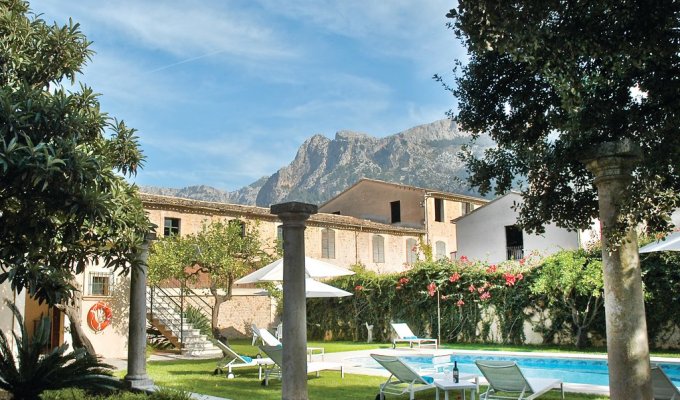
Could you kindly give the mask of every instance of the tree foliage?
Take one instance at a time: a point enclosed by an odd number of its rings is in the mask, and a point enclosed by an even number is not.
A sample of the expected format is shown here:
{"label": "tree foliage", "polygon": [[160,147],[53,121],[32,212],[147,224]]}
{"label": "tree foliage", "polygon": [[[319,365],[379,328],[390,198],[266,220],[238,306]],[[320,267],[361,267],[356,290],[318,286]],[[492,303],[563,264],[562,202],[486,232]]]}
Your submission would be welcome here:
{"label": "tree foliage", "polygon": [[[575,333],[575,344],[578,349],[586,347],[588,329],[602,310],[604,301],[603,290],[603,274],[601,257],[599,252],[581,250],[567,250],[561,251],[545,259],[542,263],[538,274],[531,288],[532,292],[545,296],[550,306],[550,311],[568,310],[569,318]],[[553,312],[551,319],[556,322],[560,318]]]}
{"label": "tree foliage", "polygon": [[270,259],[265,247],[259,235],[258,225],[252,225],[247,230],[242,221],[234,220],[230,221],[216,221],[204,223],[200,232],[183,236],[175,235],[164,238],[153,244],[148,261],[150,283],[157,283],[169,279],[184,281],[196,279],[202,275],[209,277],[209,288],[214,300],[212,316],[212,329],[215,336],[219,333],[218,325],[220,305],[232,298],[232,287],[234,281]]}
{"label": "tree foliage", "polygon": [[628,139],[640,145],[643,155],[635,170],[629,198],[622,200],[621,226],[631,226],[646,220],[649,231],[668,231],[670,212],[680,204],[680,79],[680,4],[673,1],[606,0],[597,2],[525,0],[512,1],[462,0],[447,15],[454,20],[450,26],[469,51],[469,63],[459,66],[456,84],[450,89],[459,102],[456,119],[464,129],[478,135],[488,133],[499,145],[477,160],[469,150],[465,158],[471,173],[470,183],[484,193],[493,191],[498,194],[508,191],[519,176],[524,183],[522,190],[524,204],[519,207],[521,225],[528,231],[542,232],[544,223],[551,220],[566,228],[586,228],[599,212],[591,175],[581,161],[585,153],[601,143]]}
{"label": "tree foliage", "polygon": [[125,176],[134,175],[143,162],[135,131],[101,111],[97,93],[85,85],[75,86],[78,75],[93,53],[78,24],[71,21],[66,25],[48,24],[30,11],[28,3],[18,0],[0,0],[0,282],[10,280],[13,290],[27,289],[30,295],[53,304],[69,298],[74,288],[70,282],[74,273],[82,272],[87,262],[98,260],[109,267],[126,269],[136,261],[135,253],[149,227],[136,187],[126,182]]}

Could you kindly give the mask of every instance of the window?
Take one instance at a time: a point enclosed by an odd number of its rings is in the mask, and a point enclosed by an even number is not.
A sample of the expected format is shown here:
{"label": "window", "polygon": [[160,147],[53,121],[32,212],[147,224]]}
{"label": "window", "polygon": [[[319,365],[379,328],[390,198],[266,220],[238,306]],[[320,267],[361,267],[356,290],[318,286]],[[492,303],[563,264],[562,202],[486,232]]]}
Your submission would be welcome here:
{"label": "window", "polygon": [[416,240],[411,238],[406,240],[406,260],[407,264],[413,264],[418,260],[417,249],[417,242]]}
{"label": "window", "polygon": [[473,204],[469,202],[462,202],[461,205],[461,215],[465,215],[473,211]]}
{"label": "window", "polygon": [[236,219],[235,220],[231,220],[227,223],[229,223],[231,227],[231,225],[238,226],[240,229],[240,233],[239,233],[241,238],[245,237],[246,229],[245,224],[246,223],[240,220]]}
{"label": "window", "polygon": [[112,272],[89,272],[89,287],[88,294],[94,296],[110,296],[113,283],[114,276]]}
{"label": "window", "polygon": [[514,225],[510,226],[505,226],[507,259],[511,260],[515,259],[516,260],[523,258],[523,231],[518,227]]}
{"label": "window", "polygon": [[436,198],[434,199],[434,203],[435,221],[438,222],[443,222],[444,220],[444,200],[442,199]]}
{"label": "window", "polygon": [[277,241],[278,241],[282,243],[283,241],[283,229],[281,225],[277,226]]}
{"label": "window", "polygon": [[373,263],[385,263],[384,241],[384,237],[380,235],[374,235],[372,240],[373,256]]}
{"label": "window", "polygon": [[334,230],[324,228],[322,231],[322,258],[331,259],[335,259],[335,234]]}
{"label": "window", "polygon": [[447,258],[446,245],[446,243],[442,241],[439,241],[435,242],[435,260],[442,260]]}
{"label": "window", "polygon": [[392,201],[394,202],[390,202],[391,218],[391,223],[394,223],[401,222],[400,203],[400,201]]}
{"label": "window", "polygon": [[178,218],[165,218],[164,221],[164,236],[179,235],[180,233],[180,219]]}

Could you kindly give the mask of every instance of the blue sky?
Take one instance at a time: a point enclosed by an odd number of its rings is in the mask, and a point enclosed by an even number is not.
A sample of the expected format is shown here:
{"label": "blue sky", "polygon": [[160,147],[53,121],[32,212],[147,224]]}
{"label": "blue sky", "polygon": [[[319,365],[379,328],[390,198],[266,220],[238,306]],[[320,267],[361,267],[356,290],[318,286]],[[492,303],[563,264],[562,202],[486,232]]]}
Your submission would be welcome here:
{"label": "blue sky", "polygon": [[85,69],[82,80],[100,93],[103,110],[139,130],[140,141],[148,161],[135,180],[138,184],[171,187],[205,184],[224,190],[235,190],[277,170],[292,161],[299,146],[314,133],[332,138],[337,130],[354,130],[381,137],[445,117],[445,112],[455,106],[453,97],[431,78],[436,73],[450,78],[454,60],[466,54],[446,24],[445,14],[455,3],[441,0],[313,0],[145,1],[33,0],[30,7],[49,22],[67,23],[69,17],[80,23],[97,54]]}

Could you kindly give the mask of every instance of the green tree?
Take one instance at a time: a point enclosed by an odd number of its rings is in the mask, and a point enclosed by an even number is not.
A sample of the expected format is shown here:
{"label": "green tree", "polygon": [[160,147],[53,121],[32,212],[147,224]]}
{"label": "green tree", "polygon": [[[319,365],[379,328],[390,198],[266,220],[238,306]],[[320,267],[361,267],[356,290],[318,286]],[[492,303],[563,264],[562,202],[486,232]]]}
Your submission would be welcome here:
{"label": "green tree", "polygon": [[93,53],[78,24],[71,21],[66,25],[50,25],[31,12],[27,2],[18,0],[0,0],[0,283],[9,281],[13,290],[27,289],[30,296],[53,305],[61,303],[72,323],[75,344],[87,342],[85,337],[80,338],[80,313],[73,283],[74,274],[83,272],[87,262],[97,262],[123,272],[135,265],[137,252],[150,226],[135,187],[127,182],[124,177],[134,175],[143,162],[135,131],[101,111],[97,93],[83,84],[72,90],[81,70]]}
{"label": "green tree", "polygon": [[557,221],[561,226],[584,229],[598,214],[596,192],[581,159],[594,144],[628,138],[642,147],[643,161],[636,168],[632,185],[634,196],[622,203],[625,220],[630,224],[646,222],[647,229],[653,232],[669,230],[669,215],[680,203],[680,113],[679,83],[676,78],[680,64],[679,5],[673,2],[600,1],[595,4],[552,1],[527,0],[500,3],[489,1],[463,1],[447,15],[455,20],[452,26],[470,52],[470,62],[462,68],[452,92],[458,100],[459,112],[455,117],[462,127],[476,135],[487,133],[499,144],[477,160],[469,151],[466,158],[471,174],[471,183],[484,192],[506,193],[519,175],[526,180],[519,217],[525,229],[541,232],[545,221]]}
{"label": "green tree", "polygon": [[[462,128],[476,135],[488,133],[498,146],[477,159],[469,150],[465,157],[471,173],[471,183],[483,192],[505,193],[520,176],[524,203],[518,206],[520,223],[528,232],[542,232],[544,223],[554,221],[561,226],[574,229],[586,228],[594,218],[600,217],[604,225],[605,294],[612,397],[627,396],[649,398],[651,391],[647,343],[635,330],[645,326],[639,265],[633,228],[643,222],[649,231],[669,231],[671,211],[680,205],[680,106],[680,82],[677,78],[680,67],[680,3],[669,1],[602,0],[597,2],[524,0],[502,2],[487,0],[462,0],[447,15],[454,20],[450,25],[469,51],[469,63],[461,68],[452,92],[458,99],[457,120]],[[631,144],[643,155],[634,164],[630,183],[621,184],[622,179],[597,182],[605,188],[598,196],[592,174],[586,169],[583,159],[599,150],[612,149],[612,143]],[[631,194],[627,196],[610,195],[609,190]]]}
{"label": "green tree", "polygon": [[603,278],[602,263],[600,258],[584,250],[567,250],[561,251],[545,259],[540,267],[539,273],[531,288],[532,292],[546,297],[552,311],[567,309],[571,319],[571,324],[575,332],[575,344],[577,348],[585,348],[588,343],[587,333],[589,328],[602,310],[603,302]]}
{"label": "green tree", "polygon": [[260,238],[257,225],[253,225],[247,230],[241,221],[233,220],[231,221],[215,221],[204,225],[199,233],[182,236],[171,236],[162,239],[153,245],[148,262],[149,268],[149,281],[157,283],[165,279],[185,280],[194,278],[201,274],[209,277],[209,289],[214,299],[211,323],[212,331],[216,338],[219,333],[218,323],[221,304],[231,299],[233,282],[270,258],[264,250],[265,246]]}

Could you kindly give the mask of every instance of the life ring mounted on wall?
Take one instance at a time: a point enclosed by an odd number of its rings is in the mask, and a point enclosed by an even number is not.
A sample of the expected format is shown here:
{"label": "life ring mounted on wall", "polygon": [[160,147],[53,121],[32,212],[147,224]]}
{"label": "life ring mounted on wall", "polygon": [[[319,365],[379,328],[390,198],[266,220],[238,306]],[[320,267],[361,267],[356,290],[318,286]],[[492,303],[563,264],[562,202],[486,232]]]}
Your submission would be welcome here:
{"label": "life ring mounted on wall", "polygon": [[103,331],[110,323],[113,315],[112,311],[109,305],[105,302],[99,301],[90,308],[87,315],[87,322],[89,327],[96,333]]}

